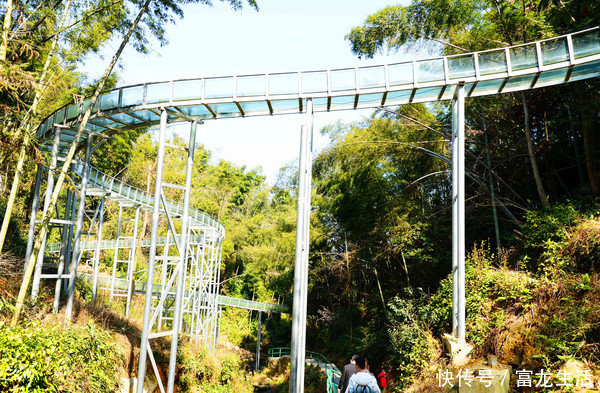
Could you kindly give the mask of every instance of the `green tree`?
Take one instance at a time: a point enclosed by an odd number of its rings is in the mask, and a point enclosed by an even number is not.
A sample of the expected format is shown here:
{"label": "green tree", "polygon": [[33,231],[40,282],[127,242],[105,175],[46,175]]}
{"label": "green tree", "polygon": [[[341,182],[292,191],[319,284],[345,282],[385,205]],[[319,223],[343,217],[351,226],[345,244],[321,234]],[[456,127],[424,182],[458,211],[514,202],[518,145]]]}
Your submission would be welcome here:
{"label": "green tree", "polygon": [[[139,7],[138,11],[136,7],[126,8],[136,18],[130,19],[126,17],[121,20],[121,30],[124,34],[119,47],[115,53],[106,71],[100,81],[91,99],[90,104],[83,117],[60,172],[49,206],[48,211],[53,211],[55,205],[67,172],[93,108],[102,90],[123,50],[133,36],[132,46],[137,49],[142,51],[146,50],[148,32],[164,42],[164,23],[173,21],[175,17],[183,15],[179,2],[175,2],[168,0],[146,0],[133,3]],[[42,227],[34,244],[32,255],[27,265],[22,284],[12,325],[17,323],[37,255],[40,251],[41,243],[47,232],[50,216],[43,217]],[[242,0],[228,0],[233,8],[240,8],[243,4]],[[247,0],[250,5],[257,7],[255,0]],[[206,0],[198,0],[193,3],[207,4]],[[70,317],[70,307],[67,307],[67,316]]]}
{"label": "green tree", "polygon": [[401,119],[384,111],[358,123],[333,125],[323,131],[330,137],[331,146],[317,156],[314,166],[316,218],[319,222],[323,236],[311,249],[310,301],[313,324],[320,333],[311,339],[329,348],[346,347],[340,342],[349,340],[352,347],[371,353],[384,353],[385,339],[381,329],[387,318],[387,302],[398,292],[398,285],[425,287],[435,286],[436,279],[446,274],[444,249],[449,249],[449,221],[437,211],[448,208],[451,190],[446,159],[448,139],[432,127],[436,119],[425,105],[407,105],[398,109],[399,113],[418,122]]}

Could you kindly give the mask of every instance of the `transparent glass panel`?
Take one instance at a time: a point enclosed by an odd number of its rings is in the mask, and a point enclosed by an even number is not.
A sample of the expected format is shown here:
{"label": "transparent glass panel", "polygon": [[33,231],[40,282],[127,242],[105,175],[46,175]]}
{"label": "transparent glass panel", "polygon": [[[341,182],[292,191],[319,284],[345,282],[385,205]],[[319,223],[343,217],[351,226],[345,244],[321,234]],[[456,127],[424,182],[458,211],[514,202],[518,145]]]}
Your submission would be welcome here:
{"label": "transparent glass panel", "polygon": [[594,62],[580,65],[574,67],[570,79],[571,81],[588,78],[595,76],[599,74],[600,66],[599,60]]}
{"label": "transparent glass panel", "polygon": [[451,79],[455,79],[472,77],[476,77],[475,69],[475,65],[473,55],[464,56],[454,57],[448,58],[449,78]]}
{"label": "transparent glass panel", "polygon": [[417,83],[424,83],[438,81],[445,81],[443,59],[437,59],[435,60],[419,61],[416,63],[417,69]]}
{"label": "transparent glass panel", "polygon": [[302,83],[302,93],[327,93],[327,72],[319,71],[321,72],[306,72],[302,73],[301,77]]}
{"label": "transparent glass panel", "polygon": [[443,88],[439,87],[432,87],[430,88],[422,88],[418,89],[414,97],[413,101],[417,102],[433,101],[437,100]]}
{"label": "transparent glass panel", "polygon": [[576,59],[600,53],[600,30],[594,30],[585,33],[574,35],[572,36],[574,55]]}
{"label": "transparent glass panel", "polygon": [[494,94],[497,93],[504,81],[505,80],[501,79],[499,80],[483,81],[478,83],[472,95],[480,95],[484,93]]}
{"label": "transparent glass panel", "polygon": [[203,105],[195,105],[193,106],[188,106],[179,108],[183,111],[183,112],[192,117],[208,118],[212,118],[213,117],[211,112]]}
{"label": "transparent glass panel", "polygon": [[315,109],[326,109],[327,105],[327,100],[329,99],[321,97],[323,98],[314,98],[313,101],[313,105]]}
{"label": "transparent glass panel", "polygon": [[98,125],[104,127],[108,127],[118,129],[123,128],[124,126],[111,120],[107,118],[98,117],[98,118],[91,119],[89,122],[93,124]]}
{"label": "transparent glass panel", "polygon": [[375,93],[373,94],[361,94],[359,97],[358,103],[359,105],[364,104],[370,104],[376,106],[377,106],[381,105],[381,101],[383,97],[383,93]]}
{"label": "transparent glass panel", "polygon": [[47,132],[47,131],[49,128],[51,123],[50,122],[51,119],[47,119],[40,128],[41,132],[42,135]]}
{"label": "transparent glass panel", "polygon": [[141,120],[130,116],[125,113],[119,113],[111,115],[111,118],[115,119],[123,123],[134,125],[140,124],[143,123]]}
{"label": "transparent glass panel", "polygon": [[507,72],[506,56],[506,52],[503,50],[499,50],[497,51],[486,52],[478,54],[478,58],[479,64],[480,75],[487,75]]}
{"label": "transparent glass panel", "polygon": [[64,122],[66,109],[59,110],[61,111],[56,112],[54,122],[56,123],[60,123]]}
{"label": "transparent glass panel", "polygon": [[468,97],[469,93],[473,88],[474,83],[466,83],[464,86],[465,95]]}
{"label": "transparent glass panel", "polygon": [[234,117],[241,116],[241,114],[237,106],[233,103],[225,103],[223,104],[213,104],[212,103],[211,108],[217,113],[218,117]]}
{"label": "transparent glass panel", "polygon": [[178,81],[173,83],[173,100],[175,101],[200,99],[202,99],[203,83],[203,79],[196,79],[194,80],[190,80]]}
{"label": "transparent glass panel", "polygon": [[359,68],[359,87],[362,89],[374,88],[381,87],[385,87],[385,68],[382,66],[375,67],[369,67]]}
{"label": "transparent glass panel", "polygon": [[266,102],[264,101],[258,101],[256,102],[241,102],[240,104],[245,113],[248,114],[269,113],[269,108]]}
{"label": "transparent glass panel", "polygon": [[101,102],[100,106],[101,110],[105,110],[112,109],[118,107],[119,102],[119,95],[120,91],[119,90],[115,90],[108,93],[102,94],[100,98]]}
{"label": "transparent glass panel", "polygon": [[408,63],[404,63],[389,65],[388,68],[388,74],[390,86],[393,86],[413,83],[413,66],[412,62]]}
{"label": "transparent glass panel", "polygon": [[561,69],[543,72],[538,79],[536,83],[535,87],[540,87],[552,85],[564,82],[566,75],[568,70],[565,68],[561,68]]}
{"label": "transparent glass panel", "polygon": [[86,129],[89,131],[103,133],[107,131],[107,130],[105,127],[90,123],[89,122],[86,126]]}
{"label": "transparent glass panel", "polygon": [[[447,86],[440,100],[448,100],[453,98],[454,97],[457,86],[453,85],[449,85],[451,86]],[[471,85],[473,84],[468,84]]]}
{"label": "transparent glass panel", "polygon": [[412,89],[410,90],[406,90],[390,92],[387,95],[385,104],[400,103],[407,103],[409,100],[412,94]]}
{"label": "transparent glass panel", "polygon": [[233,77],[228,77],[224,78],[209,78],[204,80],[205,86],[205,99],[228,98],[233,96]]}
{"label": "transparent glass panel", "polygon": [[289,100],[283,100],[271,101],[271,104],[274,112],[290,111],[294,110],[299,111],[299,101],[296,99],[293,99]]}
{"label": "transparent glass panel", "polygon": [[85,113],[90,105],[91,101],[91,99],[87,99],[82,103],[81,112],[81,113]]}
{"label": "transparent glass panel", "polygon": [[273,74],[268,76],[269,80],[269,95],[277,95],[298,94],[298,73],[287,73],[285,74]]}
{"label": "transparent glass panel", "polygon": [[538,63],[536,47],[533,43],[532,45],[529,45],[512,48],[509,49],[512,70],[515,71],[534,67],[538,67]]}
{"label": "transparent glass panel", "polygon": [[167,83],[148,84],[146,87],[146,103],[151,104],[151,103],[166,102],[170,101],[170,83],[166,82]]}
{"label": "transparent glass panel", "polygon": [[525,76],[514,77],[510,78],[504,88],[503,92],[523,90],[529,88],[535,77],[535,75],[523,75]]}
{"label": "transparent glass panel", "polygon": [[255,76],[242,76],[237,78],[237,96],[240,97],[263,96],[266,94],[266,75],[257,75]]}
{"label": "transparent glass panel", "polygon": [[72,104],[74,105],[70,105],[67,109],[67,119],[73,119],[78,116],[79,112],[79,105],[77,104]]}
{"label": "transparent glass panel", "polygon": [[122,107],[142,105],[143,103],[143,86],[136,86],[138,87],[126,88],[122,89],[122,100],[121,105]]}
{"label": "transparent glass panel", "polygon": [[569,60],[568,46],[566,38],[561,38],[561,39],[549,41],[545,41],[541,43],[542,59],[543,64],[546,65],[558,63],[564,61]]}
{"label": "transparent glass panel", "polygon": [[133,112],[134,115],[145,120],[145,121],[153,123],[155,122],[159,122],[161,117],[157,115],[150,111],[146,110],[141,110],[139,111]]}
{"label": "transparent glass panel", "polygon": [[350,106],[354,106],[355,95],[350,95],[352,96],[344,96],[332,97],[331,102],[331,107],[332,109],[336,107],[344,106],[345,107]]}
{"label": "transparent glass panel", "polygon": [[175,114],[170,112],[168,112],[167,115],[167,121],[168,123],[176,121],[181,121],[182,119]]}
{"label": "transparent glass panel", "polygon": [[331,71],[331,88],[333,92],[340,91],[353,90],[356,88],[355,83],[355,69],[343,69],[341,70],[335,70]]}

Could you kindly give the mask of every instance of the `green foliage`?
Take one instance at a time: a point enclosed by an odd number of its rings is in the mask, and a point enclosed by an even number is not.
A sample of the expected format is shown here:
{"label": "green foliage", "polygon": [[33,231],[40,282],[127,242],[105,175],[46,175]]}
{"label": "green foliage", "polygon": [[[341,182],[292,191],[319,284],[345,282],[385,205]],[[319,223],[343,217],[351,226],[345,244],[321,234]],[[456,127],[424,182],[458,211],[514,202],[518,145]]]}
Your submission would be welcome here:
{"label": "green foliage", "polygon": [[362,26],[354,27],[345,38],[350,41],[352,52],[360,56],[373,57],[376,53],[385,49],[396,51],[406,46],[415,47],[423,46],[452,53],[489,49],[504,44],[512,45],[593,26],[597,24],[600,7],[594,0],[569,0],[557,2],[544,0],[508,1],[482,0],[416,0],[405,6],[389,6],[368,17]]}
{"label": "green foliage", "polygon": [[522,267],[541,274],[554,275],[566,271],[585,271],[593,267],[600,248],[600,233],[597,207],[590,209],[579,209],[572,203],[558,204],[547,210],[531,210],[526,213],[526,220],[523,226],[524,234],[526,236],[525,251],[521,261]]}
{"label": "green foliage", "polygon": [[430,304],[429,299],[420,289],[407,288],[404,292],[402,297],[396,296],[388,303],[389,309],[389,318],[391,326],[388,330],[389,337],[391,360],[394,368],[396,383],[401,387],[406,386],[417,379],[422,369],[430,363],[435,353],[435,344],[429,331],[431,324],[435,325],[438,321],[440,316],[435,308]]}
{"label": "green foliage", "polygon": [[80,326],[75,325],[65,328],[58,326],[53,327],[31,324],[25,327],[10,328],[0,325],[0,390],[12,392],[113,392],[118,386],[119,382],[118,374],[124,362],[118,351],[111,335],[92,325]]}
{"label": "green foliage", "polygon": [[244,375],[242,360],[239,354],[231,351],[220,351],[213,355],[209,355],[207,351],[204,347],[200,347],[190,342],[186,341],[179,344],[178,355],[178,362],[182,367],[179,372],[178,384],[178,388],[182,393],[193,392],[228,393],[250,393],[253,391],[251,382],[245,374]]}
{"label": "green foliage", "polygon": [[133,152],[133,143],[141,134],[144,130],[130,130],[115,135],[113,139],[110,140],[99,148],[92,157],[92,165],[99,170],[111,176],[116,176],[132,161],[131,159]]}

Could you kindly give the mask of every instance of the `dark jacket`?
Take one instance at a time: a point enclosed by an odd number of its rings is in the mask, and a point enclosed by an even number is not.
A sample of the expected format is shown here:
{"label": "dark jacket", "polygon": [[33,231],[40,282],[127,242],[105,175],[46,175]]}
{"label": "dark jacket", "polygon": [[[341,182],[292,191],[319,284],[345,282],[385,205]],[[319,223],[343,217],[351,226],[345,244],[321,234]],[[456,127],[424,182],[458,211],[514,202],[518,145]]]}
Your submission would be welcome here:
{"label": "dark jacket", "polygon": [[356,373],[356,368],[355,364],[350,363],[350,364],[345,365],[341,376],[339,381],[338,388],[342,390],[340,391],[343,393],[346,391],[351,376]]}

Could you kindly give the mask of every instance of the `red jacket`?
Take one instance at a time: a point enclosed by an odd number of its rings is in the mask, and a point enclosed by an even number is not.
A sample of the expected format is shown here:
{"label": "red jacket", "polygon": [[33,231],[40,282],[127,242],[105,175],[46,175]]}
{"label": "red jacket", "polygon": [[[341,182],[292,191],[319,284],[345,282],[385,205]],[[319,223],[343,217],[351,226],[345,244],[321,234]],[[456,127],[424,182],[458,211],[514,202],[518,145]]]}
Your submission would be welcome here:
{"label": "red jacket", "polygon": [[379,375],[377,377],[382,388],[387,386],[388,379],[388,376],[386,372],[385,371],[381,371]]}

